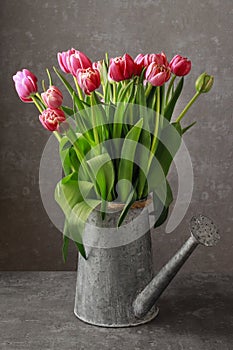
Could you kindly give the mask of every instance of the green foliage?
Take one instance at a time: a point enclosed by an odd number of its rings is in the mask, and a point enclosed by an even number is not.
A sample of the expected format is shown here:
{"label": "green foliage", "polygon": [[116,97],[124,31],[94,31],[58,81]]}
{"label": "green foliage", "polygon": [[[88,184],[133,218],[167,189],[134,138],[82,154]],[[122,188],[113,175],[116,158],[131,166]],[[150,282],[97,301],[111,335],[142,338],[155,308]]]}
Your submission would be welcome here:
{"label": "green foliage", "polygon": [[143,124],[143,119],[141,118],[131,129],[126,136],[122,147],[120,163],[119,164],[118,178],[119,184],[118,189],[118,193],[121,201],[125,202],[127,199],[131,190],[133,176],[134,164],[134,158],[137,146],[141,132]]}
{"label": "green foliage", "polygon": [[167,180],[166,183],[166,187],[162,186],[157,188],[153,192],[154,212],[155,217],[155,221],[154,228],[158,227],[164,223],[167,218],[169,210],[169,207],[173,200],[173,196],[171,188]]}
{"label": "green foliage", "polygon": [[170,100],[165,108],[164,113],[164,117],[168,120],[170,121],[175,107],[177,101],[182,91],[183,87],[184,78],[182,77],[179,82],[175,90],[174,91]]}
{"label": "green foliage", "polygon": [[[82,237],[86,221],[93,210],[98,206],[104,220],[107,203],[116,200],[123,202],[124,206],[118,221],[118,227],[122,224],[128,212],[134,201],[147,197],[149,193],[153,193],[155,221],[155,227],[162,225],[167,218],[170,205],[173,199],[172,191],[166,179],[172,162],[180,146],[182,135],[193,126],[195,122],[182,129],[180,121],[197,96],[192,99],[175,122],[171,122],[175,107],[183,88],[184,76],[175,84],[175,78],[174,74],[167,89],[165,85],[156,87],[145,81],[145,67],[139,76],[135,76],[128,80],[117,82],[109,81],[108,75],[109,61],[107,53],[100,69],[102,92],[94,91],[89,95],[85,95],[74,78],[77,92],[60,72],[54,67],[55,72],[71,96],[73,107],[61,106],[67,117],[71,117],[76,123],[75,127],[70,125],[64,132],[60,141],[59,151],[65,177],[58,183],[55,192],[55,198],[65,215],[65,220],[63,242],[63,259],[66,260],[68,251],[69,240],[73,239],[81,255],[86,258]],[[110,140],[111,146],[108,150],[103,143]],[[40,99],[36,96],[38,105],[44,108]],[[51,74],[48,72],[49,81],[52,82]]]}

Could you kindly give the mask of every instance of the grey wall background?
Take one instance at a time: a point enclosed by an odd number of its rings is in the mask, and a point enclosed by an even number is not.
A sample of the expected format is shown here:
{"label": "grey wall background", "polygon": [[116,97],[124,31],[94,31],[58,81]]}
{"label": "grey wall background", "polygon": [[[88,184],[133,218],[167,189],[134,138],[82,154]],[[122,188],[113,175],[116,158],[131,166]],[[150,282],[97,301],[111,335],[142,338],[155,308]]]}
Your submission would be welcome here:
{"label": "grey wall background", "polygon": [[[184,137],[193,162],[195,180],[192,203],[184,219],[177,229],[172,234],[164,234],[162,228],[153,234],[154,251],[155,261],[158,267],[169,258],[188,235],[187,224],[192,215],[201,212],[213,218],[221,229],[222,240],[218,247],[211,249],[199,248],[182,271],[233,271],[232,205],[232,96],[232,24],[233,4],[231,0],[219,0],[173,1],[131,0],[127,1],[59,0],[46,1],[42,0],[0,0],[1,20],[1,61],[0,65],[1,135],[1,182],[0,199],[1,203],[0,270],[35,270],[76,269],[76,250],[71,247],[68,262],[64,266],[61,256],[61,235],[49,220],[41,202],[38,181],[38,173],[40,160],[43,149],[50,134],[43,129],[38,121],[38,114],[33,106],[21,103],[14,90],[11,76],[18,70],[26,67],[32,71],[42,80],[45,76],[44,69],[57,64],[56,53],[74,47],[86,53],[92,60],[101,59],[107,50],[112,57],[127,52],[134,56],[140,52],[159,52],[164,49],[169,59],[176,53],[189,56],[193,63],[193,69],[186,83],[186,87],[176,113],[178,113],[193,93],[195,79],[204,69],[215,76],[215,84],[211,93],[201,97],[186,117],[187,123],[197,119],[199,123]],[[170,176],[175,187],[177,182],[174,168]]]}

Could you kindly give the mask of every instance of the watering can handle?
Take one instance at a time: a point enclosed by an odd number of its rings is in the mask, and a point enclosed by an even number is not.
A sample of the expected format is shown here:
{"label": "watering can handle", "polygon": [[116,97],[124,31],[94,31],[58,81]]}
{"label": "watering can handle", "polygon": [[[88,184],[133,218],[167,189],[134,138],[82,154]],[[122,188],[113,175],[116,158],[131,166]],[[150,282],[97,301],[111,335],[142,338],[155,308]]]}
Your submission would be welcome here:
{"label": "watering can handle", "polygon": [[144,289],[136,298],[133,304],[134,312],[136,317],[143,317],[149,311],[183,265],[188,258],[199,244],[206,246],[215,246],[220,238],[217,227],[214,224],[212,220],[205,216],[200,215],[192,218],[190,222],[190,227],[191,235],[188,239],[178,251],[170,260],[159,272]]}

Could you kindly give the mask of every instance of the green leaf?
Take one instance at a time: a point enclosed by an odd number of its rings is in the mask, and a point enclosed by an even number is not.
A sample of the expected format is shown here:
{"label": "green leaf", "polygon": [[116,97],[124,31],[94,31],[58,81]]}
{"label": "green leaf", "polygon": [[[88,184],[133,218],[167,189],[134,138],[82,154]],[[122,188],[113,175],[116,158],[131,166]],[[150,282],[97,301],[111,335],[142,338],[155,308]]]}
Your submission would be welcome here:
{"label": "green leaf", "polygon": [[154,228],[161,226],[166,220],[168,216],[169,211],[169,207],[165,208],[167,207],[163,207],[163,209],[159,217],[156,221],[154,225]]}
{"label": "green leaf", "polygon": [[96,118],[97,124],[98,125],[106,124],[107,122],[106,112],[105,111],[102,104],[98,98],[95,92],[93,92],[91,96],[91,105],[93,108],[94,113],[96,114]]}
{"label": "green leaf", "polygon": [[143,83],[144,79],[145,72],[147,68],[145,67],[143,67],[143,68],[140,75],[139,80],[139,84],[142,83]]}
{"label": "green leaf", "polygon": [[[123,202],[127,199],[131,189],[131,185],[133,182],[133,176],[134,162],[135,154],[137,146],[141,132],[143,124],[143,118],[141,118],[131,129],[126,136],[122,147],[121,156],[118,173],[118,182],[119,180],[118,193],[120,198]],[[120,181],[125,180],[127,181]]]}
{"label": "green leaf", "polygon": [[[64,230],[63,241],[63,249],[62,247],[63,259],[65,263],[67,259],[68,250],[68,247],[70,239],[69,237],[70,235],[69,231],[68,226],[67,220],[65,220]],[[87,259],[85,249],[83,243],[74,241],[75,244],[79,252],[83,257],[85,259]]]}
{"label": "green leaf", "polygon": [[120,93],[120,95],[115,111],[114,117],[113,134],[113,138],[121,138],[122,129],[124,122],[126,119],[125,117],[127,109],[128,109],[131,103],[133,103],[134,97],[134,88],[132,84],[132,81],[130,81],[125,88],[124,86],[123,89]]}
{"label": "green leaf", "polygon": [[79,202],[73,207],[72,212],[69,218],[68,223],[70,237],[78,244],[82,243],[82,235],[84,231],[85,225],[88,218],[91,213],[101,202],[101,200],[98,200],[90,199],[88,200]]}
{"label": "green leaf", "polygon": [[140,139],[140,144],[144,145],[139,148],[139,173],[138,178],[139,178],[137,191],[138,195],[138,199],[144,198],[143,197],[147,194],[145,194],[144,190],[146,191],[145,187],[147,187],[147,167],[149,159],[151,144],[151,135],[149,131],[145,130],[145,128],[143,128],[141,132]]}
{"label": "green leaf", "polygon": [[66,231],[68,230],[67,225],[67,221],[65,220],[63,232],[63,244],[62,249],[63,261],[66,262],[68,253],[69,239],[69,237],[67,235],[68,232]]}
{"label": "green leaf", "polygon": [[59,182],[58,183],[55,189],[55,199],[63,211],[68,220],[74,206],[88,196],[93,187],[93,184],[87,181],[83,181],[79,180],[78,182],[78,179],[77,173],[73,173],[64,178]]}
{"label": "green leaf", "polygon": [[69,150],[69,154],[70,162],[72,170],[78,173],[80,168],[80,162],[75,151],[73,147],[72,146]]}
{"label": "green leaf", "polygon": [[169,121],[170,121],[175,107],[177,101],[182,91],[183,86],[184,78],[182,77],[177,85],[177,86],[169,102],[165,108],[164,113],[164,117]]}
{"label": "green leaf", "polygon": [[75,244],[79,252],[86,261],[87,259],[85,248],[83,244],[84,243],[74,241]]}
{"label": "green leaf", "polygon": [[77,146],[79,150],[83,156],[84,158],[86,155],[91,149],[92,144],[91,144],[89,140],[86,139],[85,135],[84,135],[80,133],[76,133],[76,135],[77,139],[76,139],[75,143]]}
{"label": "green leaf", "polygon": [[197,123],[196,121],[192,123],[186,127],[182,129],[182,135],[187,131],[193,126]]}
{"label": "green leaf", "polygon": [[73,98],[74,103],[79,111],[83,111],[86,108],[90,107],[87,103],[79,98],[75,91],[74,91],[72,95],[72,100]]}
{"label": "green leaf", "polygon": [[91,170],[97,186],[97,189],[101,197],[104,201],[108,200],[112,200],[111,196],[111,192],[113,188],[114,184],[114,170],[113,166],[112,161],[108,153],[104,153],[94,157],[91,159],[87,161],[87,163]]}
{"label": "green leaf", "polygon": [[104,59],[103,61],[102,70],[102,77],[104,85],[106,85],[108,82],[108,61],[107,63]]}
{"label": "green leaf", "polygon": [[60,72],[54,67],[53,68],[54,70],[57,75],[64,85],[71,96],[73,99],[73,93],[74,95],[75,91],[72,87]]}
{"label": "green leaf", "polygon": [[143,84],[141,83],[142,84],[138,84],[137,87],[136,99],[136,103],[142,106],[146,106],[147,105],[146,100],[145,90]]}
{"label": "green leaf", "polygon": [[67,137],[63,137],[60,142],[59,147],[59,151],[62,165],[65,175],[69,175],[72,170],[71,167],[69,150],[72,145]]}
{"label": "green leaf", "polygon": [[[153,199],[155,215],[156,221],[154,225],[154,227],[158,227],[164,223],[167,218],[169,210],[170,205],[173,200],[173,196],[171,188],[167,180],[166,182],[166,189],[164,189],[164,186],[159,187],[155,190],[153,192]],[[163,191],[165,190],[166,192]]]}
{"label": "green leaf", "polygon": [[119,92],[117,100],[119,102],[129,102],[129,98],[131,95],[133,85],[134,81],[135,80],[130,80],[127,85],[122,87]]}
{"label": "green leaf", "polygon": [[66,106],[62,106],[61,108],[65,113],[67,115],[70,117],[73,117],[74,116],[74,112],[73,109]]}
{"label": "green leaf", "polygon": [[137,195],[134,187],[133,189],[129,195],[126,202],[124,207],[122,211],[118,220],[117,227],[120,227],[124,220],[130,208],[137,198]]}
{"label": "green leaf", "polygon": [[165,176],[167,176],[171,163],[177,152],[180,146],[181,142],[181,128],[179,123],[172,123],[167,126],[161,131],[160,138],[156,152],[155,156],[156,158],[159,162],[164,172]]}

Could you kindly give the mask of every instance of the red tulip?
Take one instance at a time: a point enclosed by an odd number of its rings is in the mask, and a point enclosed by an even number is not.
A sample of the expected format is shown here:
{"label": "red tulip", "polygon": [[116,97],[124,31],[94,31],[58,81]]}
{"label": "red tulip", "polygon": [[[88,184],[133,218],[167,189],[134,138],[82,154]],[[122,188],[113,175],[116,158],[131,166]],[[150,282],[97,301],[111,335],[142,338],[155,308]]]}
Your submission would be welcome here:
{"label": "red tulip", "polygon": [[35,94],[38,90],[37,85],[37,79],[35,75],[27,69],[23,69],[22,71],[18,71],[13,77],[13,79],[15,83],[15,87],[18,94],[20,98],[23,102],[32,102],[32,98],[30,96],[31,94]]}
{"label": "red tulip", "polygon": [[123,57],[118,57],[110,59],[110,63],[109,70],[108,74],[110,79],[117,82],[129,79],[135,74],[136,69],[134,61],[132,57],[126,53]]}
{"label": "red tulip", "polygon": [[98,70],[96,69],[90,68],[86,68],[88,69],[78,69],[76,74],[79,85],[81,87],[85,94],[91,95],[90,94],[91,92],[95,90],[99,87],[101,82],[100,79],[100,74]]}
{"label": "red tulip", "polygon": [[55,86],[50,86],[50,88],[45,92],[41,94],[41,96],[46,106],[50,108],[58,108],[62,105],[63,97],[62,92]]}
{"label": "red tulip", "polygon": [[191,61],[186,58],[179,55],[175,55],[171,61],[169,66],[170,66],[172,73],[173,73],[177,76],[183,76],[187,75],[190,71],[191,69]]}
{"label": "red tulip", "polygon": [[141,64],[137,64],[135,61],[135,68],[134,75],[139,76],[140,76],[143,68],[143,65]]}
{"label": "red tulip", "polygon": [[149,82],[154,86],[160,86],[164,84],[165,82],[169,80],[171,73],[169,66],[161,65],[156,64],[158,63],[152,62],[148,67],[146,71],[145,76],[146,80]]}
{"label": "red tulip", "polygon": [[47,108],[47,109],[43,111],[39,118],[40,121],[44,127],[46,129],[50,131],[54,131],[58,130],[59,124],[65,121],[66,120],[64,112],[62,110],[58,109]]}
{"label": "red tulip", "polygon": [[168,63],[166,55],[163,52],[159,54],[145,54],[147,55],[140,54],[135,58],[134,62],[139,65],[142,65],[143,67],[147,67],[153,62],[154,62],[158,65],[161,65],[168,66]]}
{"label": "red tulip", "polygon": [[76,50],[73,47],[72,49],[65,52],[59,53],[57,54],[59,64],[61,69],[66,73],[70,73],[74,76],[76,76],[77,69],[84,69],[88,68],[92,66],[92,62],[91,61],[83,52]]}

